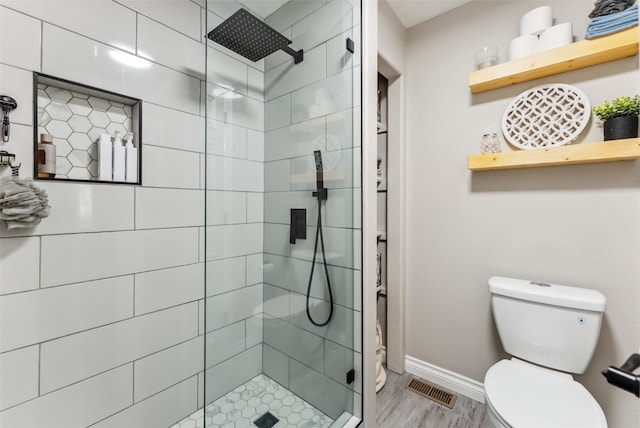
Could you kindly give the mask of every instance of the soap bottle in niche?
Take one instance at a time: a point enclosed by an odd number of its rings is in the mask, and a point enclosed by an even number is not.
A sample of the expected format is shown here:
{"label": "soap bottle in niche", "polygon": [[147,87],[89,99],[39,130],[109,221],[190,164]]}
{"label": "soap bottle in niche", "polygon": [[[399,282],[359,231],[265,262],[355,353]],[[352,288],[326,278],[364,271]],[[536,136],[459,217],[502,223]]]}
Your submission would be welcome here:
{"label": "soap bottle in niche", "polygon": [[113,146],[110,134],[101,134],[98,144],[98,179],[101,181],[112,181],[113,177]]}
{"label": "soap bottle in niche", "polygon": [[127,182],[131,182],[136,183],[138,180],[138,149],[133,144],[133,134],[129,133],[125,138],[125,143],[126,160],[125,164],[126,168],[126,172],[125,177]]}
{"label": "soap bottle in niche", "polygon": [[38,172],[37,176],[40,178],[53,178],[56,174],[56,147],[53,143],[53,136],[49,134],[40,134],[40,142],[38,145]]}
{"label": "soap bottle in niche", "polygon": [[113,143],[113,181],[125,182],[125,149],[121,136],[121,132],[116,131],[114,136]]}

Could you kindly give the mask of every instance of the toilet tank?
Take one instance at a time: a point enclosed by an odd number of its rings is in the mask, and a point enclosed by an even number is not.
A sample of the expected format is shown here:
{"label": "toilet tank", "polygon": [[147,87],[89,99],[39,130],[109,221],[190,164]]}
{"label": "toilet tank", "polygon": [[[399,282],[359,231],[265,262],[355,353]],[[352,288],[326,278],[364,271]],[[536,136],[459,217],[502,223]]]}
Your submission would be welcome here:
{"label": "toilet tank", "polygon": [[526,280],[493,276],[489,280],[493,315],[504,350],[511,355],[536,364],[571,373],[584,373],[591,359],[598,340],[606,299],[601,293],[595,290]]}

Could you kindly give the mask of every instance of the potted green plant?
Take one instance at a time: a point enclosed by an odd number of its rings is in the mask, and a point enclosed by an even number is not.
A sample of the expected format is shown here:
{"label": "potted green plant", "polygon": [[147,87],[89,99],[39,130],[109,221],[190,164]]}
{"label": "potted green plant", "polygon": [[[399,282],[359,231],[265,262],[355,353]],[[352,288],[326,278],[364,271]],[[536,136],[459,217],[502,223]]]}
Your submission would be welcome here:
{"label": "potted green plant", "polygon": [[612,140],[638,137],[638,119],[640,108],[640,94],[633,97],[623,96],[609,101],[605,101],[599,106],[593,107],[593,111],[596,116],[604,122],[604,140]]}

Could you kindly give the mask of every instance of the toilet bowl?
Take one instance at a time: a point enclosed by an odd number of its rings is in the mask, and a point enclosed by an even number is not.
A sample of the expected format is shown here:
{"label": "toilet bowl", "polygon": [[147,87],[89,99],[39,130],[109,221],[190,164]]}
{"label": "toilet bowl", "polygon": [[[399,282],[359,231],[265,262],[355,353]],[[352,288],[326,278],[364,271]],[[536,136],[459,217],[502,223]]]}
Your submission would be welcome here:
{"label": "toilet bowl", "polygon": [[486,411],[484,428],[555,428],[607,428],[607,423],[604,414],[598,403],[581,384],[572,379],[571,375],[544,368],[513,358],[509,360],[501,360],[490,368],[485,377],[485,395]]}
{"label": "toilet bowl", "polygon": [[505,350],[512,358],[499,361],[488,370],[484,379],[486,411],[482,428],[607,428],[607,423],[604,413],[598,403],[582,385],[574,380],[570,373],[584,373],[591,359],[597,343],[606,300],[602,294],[594,290],[502,277],[492,277],[489,281],[492,309],[499,336]]}

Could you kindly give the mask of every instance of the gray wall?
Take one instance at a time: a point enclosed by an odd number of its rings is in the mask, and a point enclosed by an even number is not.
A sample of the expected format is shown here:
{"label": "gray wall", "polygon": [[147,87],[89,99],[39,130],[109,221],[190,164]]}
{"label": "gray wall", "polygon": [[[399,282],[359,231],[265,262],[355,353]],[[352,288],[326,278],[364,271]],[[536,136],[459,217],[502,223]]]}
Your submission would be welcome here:
{"label": "gray wall", "polygon": [[[479,136],[488,129],[498,130],[504,109],[513,98],[530,87],[545,83],[564,82],[581,88],[594,106],[605,99],[639,93],[638,56],[472,96],[467,85],[469,71],[473,69],[473,52],[484,45],[498,44],[503,61],[509,41],[518,35],[520,17],[532,8],[551,3],[557,23],[571,21],[578,39],[584,35],[593,1],[512,2],[484,1],[471,3],[408,31],[407,63],[408,89],[408,229],[407,354],[482,382],[490,365],[504,357],[491,315],[487,280],[492,274],[527,278],[598,289],[608,298],[598,349],[586,373],[577,377],[599,401],[612,427],[638,426],[639,410],[636,397],[608,385],[599,372],[609,364],[621,364],[627,356],[638,350],[640,325],[640,266],[637,261],[640,254],[640,165],[638,161],[476,173],[467,170],[467,155],[479,153]],[[579,142],[600,141],[602,130],[593,119]],[[503,150],[511,149],[503,142]]]}

